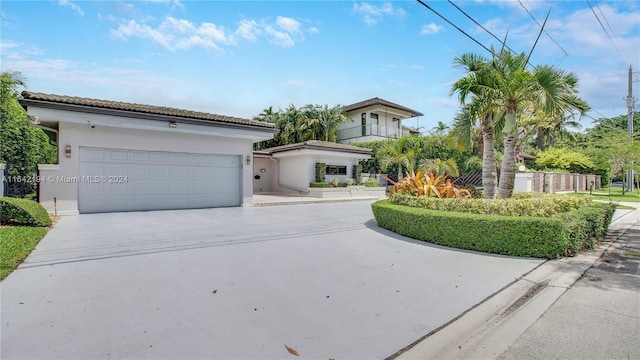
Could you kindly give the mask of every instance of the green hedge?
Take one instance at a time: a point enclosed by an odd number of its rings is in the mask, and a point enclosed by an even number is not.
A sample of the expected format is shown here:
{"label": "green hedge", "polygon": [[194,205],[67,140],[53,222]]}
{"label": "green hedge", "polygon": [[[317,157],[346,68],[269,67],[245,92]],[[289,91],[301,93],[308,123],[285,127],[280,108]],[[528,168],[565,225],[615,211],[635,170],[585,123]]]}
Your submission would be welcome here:
{"label": "green hedge", "polygon": [[328,183],[320,182],[312,182],[314,183],[310,183],[310,187],[313,188],[328,188],[329,186],[329,184]]}
{"label": "green hedge", "polygon": [[616,207],[615,203],[593,203],[592,205],[560,215],[559,217],[563,222],[568,233],[570,242],[568,250],[569,255],[575,254],[580,250],[593,248],[596,244],[606,233]]}
{"label": "green hedge", "polygon": [[573,254],[579,249],[591,246],[601,238],[607,228],[613,212],[613,206],[590,206],[572,211],[561,217],[534,217],[485,215],[455,212],[444,212],[393,204],[387,200],[381,200],[372,205],[374,215],[379,226],[405,236],[445,246],[513,256],[548,258],[556,258]]}
{"label": "green hedge", "polygon": [[0,224],[24,225],[29,226],[42,226],[44,227],[51,226],[51,220],[46,210],[38,203],[32,200],[6,197],[2,197],[0,200]]}
{"label": "green hedge", "polygon": [[507,216],[522,216],[549,217],[564,213],[571,210],[582,208],[590,204],[592,200],[590,196],[566,196],[546,195],[526,196],[522,195],[518,198],[486,200],[488,199],[475,199],[439,198],[422,196],[418,197],[406,194],[394,193],[390,199],[393,204],[404,205],[439,211],[451,211],[478,214],[489,214]]}

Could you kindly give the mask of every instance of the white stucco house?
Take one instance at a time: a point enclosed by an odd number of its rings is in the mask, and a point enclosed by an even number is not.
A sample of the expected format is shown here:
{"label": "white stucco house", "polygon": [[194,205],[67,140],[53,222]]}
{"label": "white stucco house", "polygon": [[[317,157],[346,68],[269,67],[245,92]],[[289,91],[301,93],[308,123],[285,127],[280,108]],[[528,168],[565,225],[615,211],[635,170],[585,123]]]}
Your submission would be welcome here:
{"label": "white stucco house", "polygon": [[44,129],[58,148],[59,163],[39,165],[39,202],[50,212],[60,214],[169,209],[202,208],[251,205],[253,193],[253,142],[271,139],[278,131],[273,124],[239,118],[172,108],[30,92],[23,92],[20,102],[27,111],[33,125]]}
{"label": "white stucco house", "polygon": [[348,116],[352,121],[343,123],[338,131],[338,142],[345,144],[359,142],[366,142],[379,140],[394,139],[409,134],[417,134],[418,132],[402,125],[403,120],[424,115],[420,112],[409,108],[377,97],[370,99],[345,106],[344,109]]}
{"label": "white stucco house", "polygon": [[[254,180],[253,187],[255,193],[284,193],[322,197],[327,197],[338,190],[321,190],[309,188],[310,183],[316,182],[316,163],[324,163],[326,167],[326,182],[334,178],[341,182],[354,177],[354,166],[358,164],[360,160],[368,159],[373,155],[370,149],[348,145],[315,140],[300,143],[269,148],[254,152]],[[364,195],[365,190],[374,190],[361,188],[341,194],[341,196],[353,196],[357,190]],[[368,194],[375,197],[381,194]],[[384,188],[381,193],[384,198]]]}

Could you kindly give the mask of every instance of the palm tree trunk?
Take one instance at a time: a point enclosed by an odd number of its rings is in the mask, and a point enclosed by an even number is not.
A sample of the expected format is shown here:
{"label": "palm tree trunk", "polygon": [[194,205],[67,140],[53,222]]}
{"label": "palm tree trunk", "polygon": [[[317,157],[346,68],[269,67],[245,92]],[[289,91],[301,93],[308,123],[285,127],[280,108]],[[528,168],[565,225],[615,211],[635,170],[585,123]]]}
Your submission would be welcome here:
{"label": "palm tree trunk", "polygon": [[537,144],[538,148],[540,151],[544,151],[544,135],[542,127],[538,127],[537,130]]}
{"label": "palm tree trunk", "polygon": [[482,130],[483,149],[482,162],[482,182],[486,199],[494,199],[496,194],[497,180],[495,151],[494,140],[494,127],[483,127]]}
{"label": "palm tree trunk", "polygon": [[517,136],[514,134],[503,134],[504,146],[504,154],[501,168],[498,193],[498,198],[503,199],[512,197],[515,179],[516,165],[516,144]]}

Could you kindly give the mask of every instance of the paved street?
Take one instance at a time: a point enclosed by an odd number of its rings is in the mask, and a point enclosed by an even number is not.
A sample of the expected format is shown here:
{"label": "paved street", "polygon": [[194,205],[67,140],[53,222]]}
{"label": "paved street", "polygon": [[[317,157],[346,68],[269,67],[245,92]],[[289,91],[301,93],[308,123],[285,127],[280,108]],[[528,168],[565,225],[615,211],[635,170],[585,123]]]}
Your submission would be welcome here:
{"label": "paved street", "polygon": [[1,283],[1,359],[50,358],[94,359],[99,358],[293,358],[284,345],[296,350],[304,358],[385,358],[448,321],[541,264],[543,260],[514,258],[461,251],[415,242],[376,227],[368,200],[359,202],[244,208],[97,214],[62,217],[20,268]]}
{"label": "paved street", "polygon": [[551,358],[564,359],[640,359],[640,269],[640,221],[627,230],[577,282],[545,312],[543,316],[525,332],[498,359],[547,359]]}

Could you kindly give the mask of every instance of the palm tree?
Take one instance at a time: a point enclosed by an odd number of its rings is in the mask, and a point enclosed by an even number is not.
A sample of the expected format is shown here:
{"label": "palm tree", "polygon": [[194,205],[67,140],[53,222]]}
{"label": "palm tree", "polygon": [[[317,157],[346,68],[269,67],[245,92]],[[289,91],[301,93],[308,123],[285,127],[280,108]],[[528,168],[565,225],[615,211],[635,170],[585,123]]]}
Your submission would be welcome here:
{"label": "palm tree", "polygon": [[[450,94],[458,93],[459,101],[463,106],[462,111],[457,114],[454,120],[452,135],[463,148],[471,148],[472,130],[479,121],[482,133],[482,180],[485,198],[491,199],[495,198],[497,183],[497,166],[495,152],[495,140],[494,135],[496,126],[502,125],[503,115],[501,99],[496,97],[491,89],[495,86],[496,78],[491,69],[489,60],[479,55],[468,53],[454,59],[455,65],[464,69],[467,75],[453,84]],[[471,101],[467,102],[470,97]]]}
{"label": "palm tree", "polygon": [[550,114],[563,113],[575,108],[583,114],[589,108],[584,101],[577,97],[577,77],[572,73],[568,73],[550,66],[539,66],[530,71],[526,68],[529,58],[525,53],[515,54],[502,48],[498,53],[492,49],[492,58],[489,64],[490,69],[488,76],[490,80],[482,91],[486,95],[501,106],[504,110],[505,123],[503,128],[504,156],[501,168],[498,193],[498,198],[507,198],[512,195],[516,169],[516,154],[518,129],[517,118],[518,108],[524,104],[534,104],[544,111]]}
{"label": "palm tree", "polygon": [[407,150],[405,146],[405,138],[402,137],[394,141],[389,141],[378,150],[379,163],[382,170],[385,171],[392,166],[396,164],[397,168],[398,182],[402,177],[402,173],[403,167],[410,171],[414,161],[414,154],[413,150]]}
{"label": "palm tree", "polygon": [[450,127],[443,122],[442,121],[438,121],[436,126],[433,128],[432,129],[430,133],[434,135],[441,135],[445,133],[449,128]]}
{"label": "palm tree", "polygon": [[581,125],[577,121],[573,120],[573,114],[568,115],[566,114],[559,113],[554,115],[547,115],[545,114],[537,119],[537,123],[535,124],[535,128],[537,147],[540,151],[544,151],[547,146],[555,146],[557,140],[566,140],[575,141],[576,137],[574,133],[569,130],[569,128],[580,129]]}

